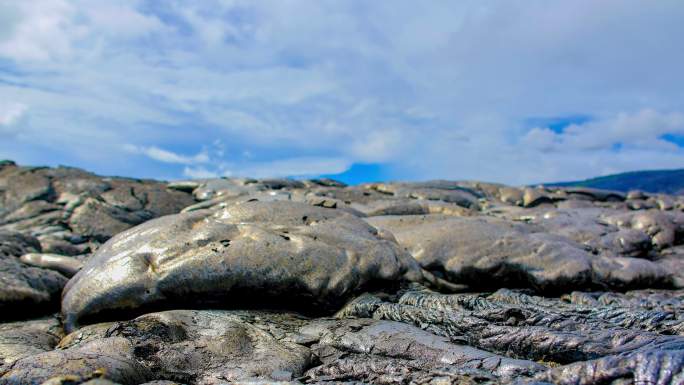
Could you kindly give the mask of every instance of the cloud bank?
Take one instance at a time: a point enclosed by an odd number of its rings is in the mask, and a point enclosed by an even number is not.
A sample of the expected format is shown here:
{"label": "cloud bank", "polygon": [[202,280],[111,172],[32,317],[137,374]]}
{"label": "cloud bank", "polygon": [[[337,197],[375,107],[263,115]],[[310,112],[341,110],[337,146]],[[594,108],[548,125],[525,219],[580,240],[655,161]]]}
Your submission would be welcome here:
{"label": "cloud bank", "polygon": [[496,1],[428,2],[390,1],[139,1],[97,2],[81,0],[9,1],[0,4],[0,156],[28,164],[70,164],[109,174],[165,178],[202,177],[225,175],[294,176],[342,173],[355,164],[379,164],[393,179],[477,179],[517,184],[574,179],[634,169],[684,167],[684,151],[675,139],[684,134],[684,52],[682,46],[684,7],[680,1]]}

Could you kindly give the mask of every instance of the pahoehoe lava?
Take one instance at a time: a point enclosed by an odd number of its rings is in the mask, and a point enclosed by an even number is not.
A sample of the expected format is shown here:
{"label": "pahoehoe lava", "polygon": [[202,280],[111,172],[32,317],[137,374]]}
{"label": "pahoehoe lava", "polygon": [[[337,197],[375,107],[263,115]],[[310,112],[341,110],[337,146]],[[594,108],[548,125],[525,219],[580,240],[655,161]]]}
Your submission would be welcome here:
{"label": "pahoehoe lava", "polygon": [[490,183],[447,181],[376,183],[348,186],[330,179],[303,180],[227,178],[170,182],[102,177],[74,168],[25,167],[4,161],[0,165],[0,384],[172,385],[249,384],[564,384],[571,385],[684,384],[684,196],[565,187],[513,187]]}

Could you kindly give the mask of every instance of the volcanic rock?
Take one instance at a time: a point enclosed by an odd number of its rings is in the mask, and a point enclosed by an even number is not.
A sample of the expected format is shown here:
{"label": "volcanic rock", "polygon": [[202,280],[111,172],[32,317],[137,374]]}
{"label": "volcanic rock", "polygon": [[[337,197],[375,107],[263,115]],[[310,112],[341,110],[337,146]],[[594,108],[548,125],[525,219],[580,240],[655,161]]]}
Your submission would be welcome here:
{"label": "volcanic rock", "polygon": [[53,311],[62,289],[68,278],[55,271],[30,266],[21,262],[20,257],[26,253],[40,251],[40,245],[37,239],[33,237],[14,232],[6,232],[0,231],[0,318],[7,319],[15,318],[20,315],[16,311],[22,311],[27,314],[35,314],[46,311]]}
{"label": "volcanic rock", "polygon": [[73,330],[82,316],[120,309],[135,309],[144,305],[184,303],[195,301],[227,304],[244,302],[241,297],[248,293],[253,304],[273,305],[286,297],[291,306],[315,306],[319,311],[332,308],[362,288],[371,284],[393,285],[402,280],[423,281],[426,274],[415,261],[392,240],[384,239],[376,229],[356,217],[337,210],[321,208],[294,202],[248,202],[217,211],[202,210],[159,218],[119,234],[102,246],[65,288],[62,307],[68,329]]}
{"label": "volcanic rock", "polygon": [[374,183],[350,186],[331,180],[223,178],[170,182],[102,177],[74,168],[23,167],[0,161],[0,384],[91,385],[325,384],[594,385],[684,385],[684,197],[678,196],[554,186],[510,186],[472,181],[443,181]]}

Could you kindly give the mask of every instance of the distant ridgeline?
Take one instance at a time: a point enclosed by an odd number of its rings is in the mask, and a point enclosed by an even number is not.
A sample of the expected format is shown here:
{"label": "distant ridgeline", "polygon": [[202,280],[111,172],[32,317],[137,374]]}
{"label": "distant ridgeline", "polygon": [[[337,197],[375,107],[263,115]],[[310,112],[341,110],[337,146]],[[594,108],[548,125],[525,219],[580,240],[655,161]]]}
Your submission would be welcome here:
{"label": "distant ridgeline", "polygon": [[548,186],[578,186],[620,191],[639,190],[646,192],[656,193],[677,194],[684,194],[684,169],[678,169],[676,170],[657,170],[629,172],[599,177],[589,179],[581,181],[550,183],[544,185]]}

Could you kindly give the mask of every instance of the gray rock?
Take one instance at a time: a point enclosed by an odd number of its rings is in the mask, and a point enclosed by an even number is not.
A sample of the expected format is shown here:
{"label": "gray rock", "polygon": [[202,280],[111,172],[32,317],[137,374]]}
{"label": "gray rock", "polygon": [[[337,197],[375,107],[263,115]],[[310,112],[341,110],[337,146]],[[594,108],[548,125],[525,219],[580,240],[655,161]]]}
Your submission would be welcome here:
{"label": "gray rock", "polygon": [[42,319],[36,320],[15,322],[0,324],[0,363],[3,365],[10,365],[19,359],[54,349],[63,336],[61,325],[55,317],[50,317]]}
{"label": "gray rock", "polygon": [[392,240],[383,239],[376,229],[356,217],[338,211],[292,202],[248,202],[215,212],[204,210],[164,217],[150,221],[117,235],[100,248],[79,273],[70,281],[63,294],[62,308],[68,330],[73,330],[81,317],[119,309],[133,309],[152,304],[190,303],[194,301],[220,303],[224,306],[240,302],[241,296],[248,292],[252,304],[276,304],[286,296],[289,306],[315,306],[318,311],[332,308],[368,284],[391,284],[402,280],[423,281],[428,274]]}
{"label": "gray rock", "polygon": [[48,199],[54,196],[54,190],[50,183],[50,179],[43,173],[44,168],[25,168],[14,166],[0,168],[0,192],[1,190],[0,199],[1,206],[5,212],[20,208],[22,204],[43,198]]}
{"label": "gray rock", "polygon": [[627,193],[626,198],[628,200],[644,200],[648,198],[648,195],[642,191],[638,190],[631,190]]}
{"label": "gray rock", "polygon": [[347,184],[344,183],[340,181],[328,178],[319,178],[315,179],[311,179],[303,182],[307,185],[307,187],[315,186],[334,187],[347,187]]}
{"label": "gray rock", "polygon": [[[392,182],[347,186],[331,180],[311,180],[226,178],[173,182],[100,177],[78,169],[21,167],[11,162],[0,162],[0,323],[0,379],[0,384],[95,385],[130,384],[348,384],[571,385],[684,384],[684,290],[684,261],[684,198],[671,195],[616,192],[572,187],[515,187],[471,181]],[[6,322],[54,313],[67,276],[78,271],[63,291],[63,319],[71,334],[64,336],[61,319],[53,317]],[[211,310],[207,308],[252,309],[246,310]]]}
{"label": "gray rock", "polygon": [[[121,384],[105,379],[101,378],[97,378],[89,379],[91,377],[83,377],[75,375],[59,375],[51,378],[41,384],[42,385],[73,385],[77,384],[84,385],[121,385]],[[95,376],[99,375],[99,373],[92,374]]]}
{"label": "gray rock", "polygon": [[78,169],[62,167],[54,168],[32,168],[13,165],[0,169],[0,229],[18,231],[41,237],[41,241],[70,241],[75,236],[85,237],[85,241],[92,240],[98,243],[107,239],[116,233],[148,219],[176,212],[195,201],[190,194],[167,189],[165,184],[155,181],[118,178],[104,178]]}
{"label": "gray rock", "polygon": [[438,183],[434,184],[426,182],[413,184],[404,183],[400,184],[378,184],[367,186],[353,186],[342,189],[320,188],[310,191],[306,196],[306,201],[310,204],[323,207],[342,209],[358,216],[403,215],[420,215],[434,213],[440,213],[448,215],[470,215],[479,208],[478,194],[464,187],[454,186],[444,186],[449,188],[437,188],[433,186],[442,186]]}
{"label": "gray rock", "polygon": [[165,312],[147,314],[132,320],[101,325],[88,326],[66,337],[61,349],[32,356],[28,359],[20,359],[5,368],[0,383],[5,384],[38,384],[56,375],[85,380],[97,375],[120,384],[135,384],[154,380],[158,384],[177,382],[198,385],[223,384],[246,379],[278,380],[287,375],[292,378],[301,376],[310,363],[311,353],[307,347],[288,341],[307,320],[294,315],[251,312],[174,310]]}
{"label": "gray rock", "polygon": [[127,339],[120,337],[113,337],[87,343],[72,349],[50,351],[22,358],[9,365],[5,366],[0,373],[0,384],[7,385],[20,385],[39,384],[59,376],[67,376],[80,382],[95,377],[105,376],[109,380],[126,385],[138,384],[150,379],[152,375],[147,368],[135,360],[134,347]]}
{"label": "gray rock", "polygon": [[51,235],[47,237],[39,237],[41,248],[44,253],[54,254],[68,256],[75,256],[88,253],[90,252],[90,248],[86,245],[82,244],[74,244],[66,240],[52,237]]}
{"label": "gray rock", "polygon": [[193,194],[198,201],[203,201],[213,199],[220,197],[229,198],[235,198],[240,196],[268,190],[283,190],[302,189],[307,186],[304,182],[288,179],[262,179],[262,180],[238,178],[220,178],[212,179],[200,180],[198,185],[192,190]]}
{"label": "gray rock", "polygon": [[0,231],[0,319],[6,320],[19,317],[23,314],[43,314],[54,311],[62,289],[66,283],[67,278],[55,271],[29,266],[21,262],[19,258],[23,254],[40,251],[40,244],[36,238],[17,233]]}
{"label": "gray rock", "polygon": [[[366,218],[369,223],[393,233],[397,240],[427,269],[434,272],[443,272],[450,281],[482,288],[525,287],[549,293],[581,288],[602,288],[625,289],[643,287],[664,287],[682,284],[677,279],[677,270],[666,269],[667,262],[671,267],[676,263],[674,259],[669,262],[650,261],[642,258],[654,259],[652,242],[654,238],[641,228],[621,227],[616,224],[607,223],[605,218],[619,212],[600,208],[564,210],[545,208],[536,208],[524,218],[527,223],[523,223],[520,211],[510,216],[520,219],[516,222],[490,217],[448,217],[436,215],[420,216],[391,216]],[[650,232],[658,237],[659,232]]]}
{"label": "gray rock", "polygon": [[664,335],[643,330],[651,326],[648,321],[655,322],[664,327],[682,324],[680,316],[675,314],[669,319],[656,312],[643,312],[639,314],[630,314],[624,311],[617,313],[614,308],[592,310],[581,306],[573,306],[508,292],[497,292],[490,296],[473,294],[444,295],[422,291],[410,291],[405,293],[394,302],[364,298],[350,303],[340,312],[340,316],[355,316],[404,322],[418,326],[433,333],[489,351],[515,358],[567,364],[614,355],[626,355],[652,351],[675,351],[684,349],[684,337],[677,335]]}
{"label": "gray rock", "polygon": [[543,189],[537,188],[525,188],[523,194],[523,207],[534,207],[546,203],[553,203],[554,199],[552,195]]}
{"label": "gray rock", "polygon": [[180,212],[188,212],[206,209],[216,210],[226,208],[230,206],[255,201],[267,202],[282,201],[304,201],[304,196],[296,197],[292,192],[284,191],[257,191],[259,192],[247,193],[238,196],[228,195],[220,195],[214,198],[199,202],[195,204],[186,207]]}
{"label": "gray rock", "polygon": [[437,215],[423,216],[392,216],[367,218],[368,223],[393,233],[400,244],[406,248],[422,266],[431,271],[443,271],[448,280],[477,287],[529,287],[541,290],[560,290],[567,287],[586,287],[592,285],[592,261],[597,258],[586,251],[579,245],[567,239],[543,233],[535,233],[527,226],[494,218],[478,217],[448,217]]}
{"label": "gray rock", "polygon": [[558,368],[542,373],[535,380],[548,382],[559,385],[625,384],[682,384],[684,380],[684,350],[666,351],[659,351],[655,350],[626,355],[614,355],[590,361],[576,363]]}
{"label": "gray rock", "polygon": [[513,359],[497,355],[465,345],[454,344],[447,338],[438,336],[411,325],[396,322],[365,319],[356,320],[326,321],[313,322],[302,329],[306,333],[316,335],[317,342],[311,347],[322,362],[320,366],[310,369],[306,375],[313,380],[352,380],[373,383],[382,383],[391,378],[404,382],[416,381],[421,378],[432,378],[446,375],[454,380],[476,374],[507,380],[515,378],[531,376],[547,368],[532,361]]}
{"label": "gray rock", "polygon": [[576,196],[584,196],[597,201],[623,201],[627,198],[625,194],[619,191],[608,190],[592,188],[582,187],[566,187],[566,188],[561,189],[571,197]]}
{"label": "gray rock", "polygon": [[67,277],[71,277],[77,273],[83,266],[83,262],[73,257],[42,253],[29,253],[21,256],[20,259],[23,263],[34,266],[40,267],[57,271]]}
{"label": "gray rock", "polygon": [[91,238],[99,242],[103,242],[110,238],[114,235],[142,222],[154,218],[151,213],[143,211],[130,212],[115,206],[112,206],[101,200],[93,198],[87,198],[84,202],[75,209],[69,220],[69,225],[72,230],[86,237]]}
{"label": "gray rock", "polygon": [[675,243],[677,234],[680,230],[681,216],[675,214],[654,210],[641,211],[624,213],[617,213],[613,215],[604,217],[605,222],[624,228],[629,228],[643,231],[651,237],[651,242],[656,249],[662,249],[673,246]]}
{"label": "gray rock", "polygon": [[500,202],[518,206],[522,206],[524,201],[524,194],[523,190],[517,188],[509,187],[501,187],[498,192]]}

